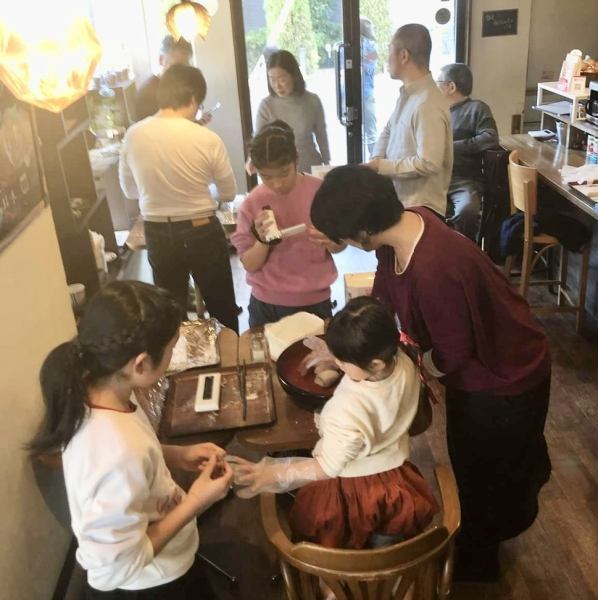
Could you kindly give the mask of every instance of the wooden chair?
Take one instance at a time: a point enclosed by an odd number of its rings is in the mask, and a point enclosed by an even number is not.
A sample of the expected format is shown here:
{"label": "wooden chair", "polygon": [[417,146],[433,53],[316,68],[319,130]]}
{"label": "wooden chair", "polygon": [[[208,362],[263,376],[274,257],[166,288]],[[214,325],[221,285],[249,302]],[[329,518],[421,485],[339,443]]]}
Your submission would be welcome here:
{"label": "wooden chair", "polygon": [[460,524],[460,508],[455,480],[449,467],[443,465],[436,468],[436,475],[441,493],[443,508],[441,522],[415,537],[397,544],[370,550],[329,549],[317,544],[302,542],[294,544],[289,538],[288,525],[277,505],[276,496],[272,494],[261,494],[261,514],[267,537],[277,550],[287,594],[289,600],[315,600],[321,597],[319,590],[319,577],[325,582],[339,600],[400,600],[406,598],[418,600],[444,599],[449,597],[452,577],[454,538]]}
{"label": "wooden chair", "polygon": [[[557,285],[557,303],[552,305],[532,306],[533,313],[546,314],[554,312],[576,312],[576,330],[579,334],[583,324],[590,251],[589,243],[581,253],[578,299],[576,304],[567,290],[568,252],[556,237],[542,233],[535,235],[533,231],[534,217],[537,213],[537,169],[520,164],[518,151],[514,150],[509,157],[509,179],[511,206],[511,215],[520,209],[524,214],[523,254],[519,290],[522,296],[526,297],[530,286],[548,286]],[[537,263],[551,248],[560,248],[560,265],[558,279],[531,280],[531,275]],[[505,274],[509,278],[511,274],[513,256],[508,256],[505,263]]]}

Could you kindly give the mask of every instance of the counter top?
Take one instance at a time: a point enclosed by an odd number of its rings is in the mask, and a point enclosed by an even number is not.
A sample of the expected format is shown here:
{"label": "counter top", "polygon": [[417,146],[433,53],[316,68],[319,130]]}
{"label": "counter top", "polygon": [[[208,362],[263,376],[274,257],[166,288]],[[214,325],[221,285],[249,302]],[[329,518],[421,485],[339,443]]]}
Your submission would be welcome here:
{"label": "counter top", "polygon": [[598,205],[589,198],[562,181],[560,170],[565,164],[577,167],[585,164],[586,156],[585,151],[567,149],[552,142],[545,142],[539,141],[526,134],[500,136],[500,145],[507,150],[518,150],[520,159],[523,164],[537,169],[539,177],[547,184],[582,211],[598,221]]}

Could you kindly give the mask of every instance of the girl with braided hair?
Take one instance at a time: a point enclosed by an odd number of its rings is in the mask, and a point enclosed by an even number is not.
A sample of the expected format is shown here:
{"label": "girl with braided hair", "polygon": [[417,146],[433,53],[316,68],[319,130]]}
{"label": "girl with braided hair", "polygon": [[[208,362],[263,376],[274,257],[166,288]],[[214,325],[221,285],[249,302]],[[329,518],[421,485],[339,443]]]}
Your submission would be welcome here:
{"label": "girl with braided hair", "polygon": [[[78,337],[53,349],[42,365],[40,380],[46,411],[40,429],[28,446],[32,456],[61,451],[72,527],[78,543],[77,560],[88,573],[87,598],[129,598],[134,590],[136,599],[202,597],[200,577],[195,559],[199,541],[195,517],[228,493],[232,475],[230,467],[223,461],[224,451],[213,444],[200,444],[185,447],[161,445],[148,419],[135,400],[135,389],[152,387],[165,372],[178,336],[181,309],[169,292],[144,283],[120,281],[107,286],[91,299],[80,322]],[[186,494],[172,479],[169,467],[200,473]]]}
{"label": "girl with braided hair", "polygon": [[[249,326],[254,327],[275,321],[300,311],[307,311],[325,319],[331,317],[330,286],[336,279],[337,273],[331,254],[342,250],[346,245],[334,243],[311,227],[310,211],[314,196],[321,183],[319,179],[297,171],[297,151],[292,129],[284,121],[275,121],[263,127],[250,143],[250,159],[264,182],[252,190],[239,209],[237,220],[237,228],[232,240],[247,272],[247,281],[252,290],[249,306]],[[272,212],[279,229],[305,224],[306,231],[287,238],[274,245],[266,241]]]}

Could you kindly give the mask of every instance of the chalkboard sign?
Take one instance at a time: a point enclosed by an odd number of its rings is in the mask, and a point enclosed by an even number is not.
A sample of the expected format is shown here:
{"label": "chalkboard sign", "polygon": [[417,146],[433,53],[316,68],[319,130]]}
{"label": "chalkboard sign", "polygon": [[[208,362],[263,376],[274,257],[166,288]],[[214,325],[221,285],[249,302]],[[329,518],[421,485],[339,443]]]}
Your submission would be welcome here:
{"label": "chalkboard sign", "polygon": [[7,245],[28,223],[34,212],[43,205],[44,196],[36,137],[34,133],[32,114],[32,108],[24,103],[17,101],[7,88],[0,84],[0,249]]}
{"label": "chalkboard sign", "polygon": [[518,9],[484,11],[482,16],[483,20],[482,27],[482,37],[504,36],[517,34],[518,15]]}

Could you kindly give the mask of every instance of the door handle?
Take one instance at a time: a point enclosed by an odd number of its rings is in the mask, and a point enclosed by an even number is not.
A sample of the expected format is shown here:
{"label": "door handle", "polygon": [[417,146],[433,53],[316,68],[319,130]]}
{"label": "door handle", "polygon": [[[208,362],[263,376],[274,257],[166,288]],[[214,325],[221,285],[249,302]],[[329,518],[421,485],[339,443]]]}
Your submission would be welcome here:
{"label": "door handle", "polygon": [[346,112],[344,101],[345,97],[343,86],[345,82],[344,61],[346,44],[342,43],[337,43],[335,47],[335,77],[336,89],[337,111],[337,117],[339,121],[343,126],[347,126],[347,122],[345,118]]}

